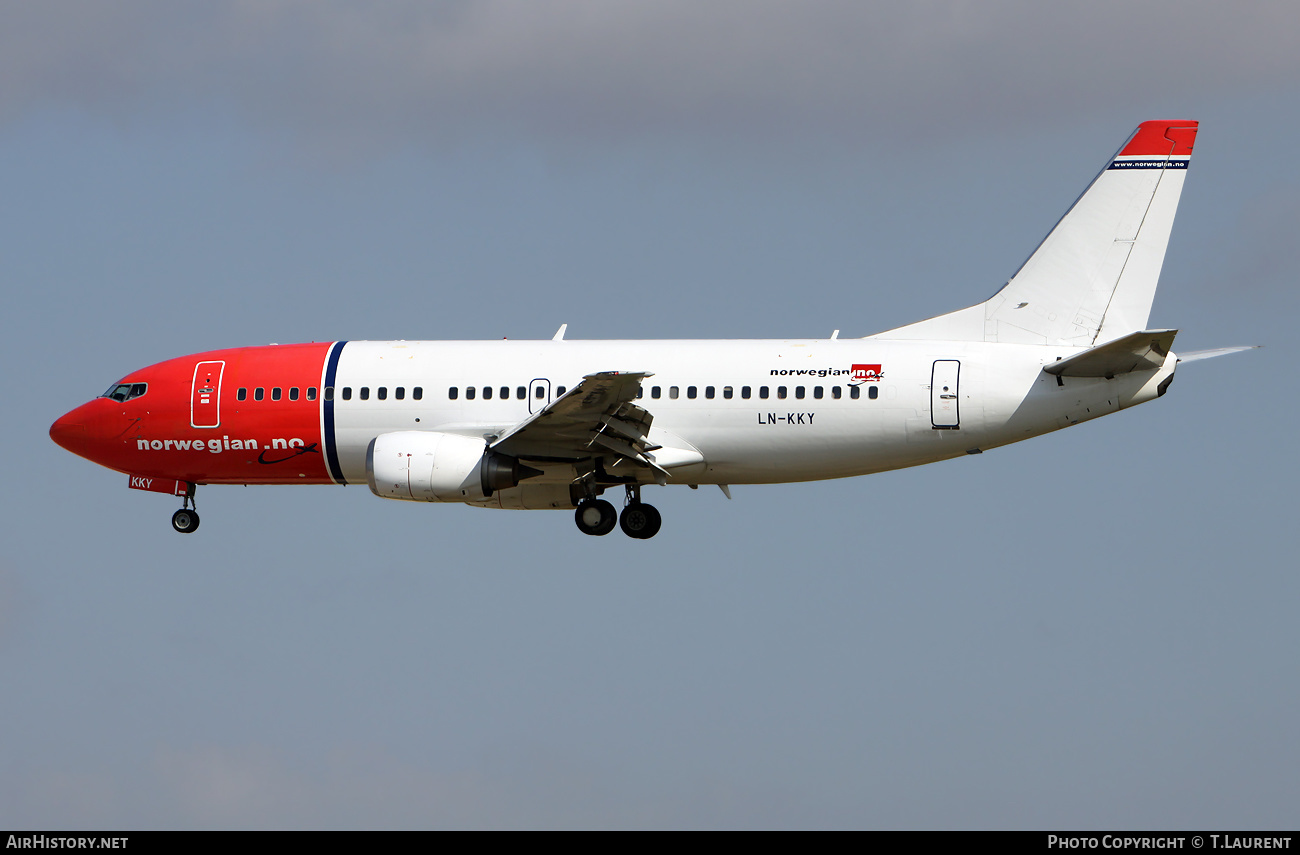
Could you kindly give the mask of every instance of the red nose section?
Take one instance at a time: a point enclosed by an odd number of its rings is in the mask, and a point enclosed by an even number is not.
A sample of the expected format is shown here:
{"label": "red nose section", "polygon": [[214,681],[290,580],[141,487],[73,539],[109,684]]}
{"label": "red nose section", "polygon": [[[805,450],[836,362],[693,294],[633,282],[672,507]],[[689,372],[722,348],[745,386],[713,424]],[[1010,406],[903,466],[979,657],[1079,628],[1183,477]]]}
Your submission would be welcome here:
{"label": "red nose section", "polygon": [[69,412],[54,422],[49,431],[51,439],[57,444],[68,451],[83,457],[92,459],[93,428],[97,421],[90,411],[96,402],[92,401]]}
{"label": "red nose section", "polygon": [[51,439],[58,445],[75,454],[82,455],[85,449],[86,439],[85,425],[77,420],[77,411],[74,410],[54,422],[49,431]]}

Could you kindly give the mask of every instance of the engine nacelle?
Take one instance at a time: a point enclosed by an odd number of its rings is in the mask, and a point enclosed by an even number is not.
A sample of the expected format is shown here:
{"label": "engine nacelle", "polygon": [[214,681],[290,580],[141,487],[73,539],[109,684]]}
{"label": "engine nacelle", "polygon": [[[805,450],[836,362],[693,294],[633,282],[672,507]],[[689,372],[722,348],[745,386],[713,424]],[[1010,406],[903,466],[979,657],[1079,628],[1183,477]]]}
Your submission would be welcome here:
{"label": "engine nacelle", "polygon": [[367,452],[366,466],[367,478],[371,491],[382,498],[413,501],[474,502],[490,498],[495,491],[517,486],[521,480],[543,474],[538,470],[520,464],[517,459],[487,451],[483,438],[437,432],[403,431],[383,434],[372,440]]}

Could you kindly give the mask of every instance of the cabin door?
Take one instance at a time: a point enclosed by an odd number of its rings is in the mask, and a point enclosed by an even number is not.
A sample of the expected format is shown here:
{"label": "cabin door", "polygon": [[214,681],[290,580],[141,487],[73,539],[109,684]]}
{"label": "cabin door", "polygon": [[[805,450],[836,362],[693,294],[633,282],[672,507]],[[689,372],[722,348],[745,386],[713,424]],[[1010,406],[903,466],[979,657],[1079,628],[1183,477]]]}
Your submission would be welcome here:
{"label": "cabin door", "polygon": [[219,428],[219,405],[221,381],[224,368],[224,361],[207,361],[197,363],[193,374],[191,402],[191,428]]}
{"label": "cabin door", "polygon": [[959,385],[960,362],[956,360],[937,360],[933,362],[931,392],[932,425],[934,429],[960,429],[959,401]]}

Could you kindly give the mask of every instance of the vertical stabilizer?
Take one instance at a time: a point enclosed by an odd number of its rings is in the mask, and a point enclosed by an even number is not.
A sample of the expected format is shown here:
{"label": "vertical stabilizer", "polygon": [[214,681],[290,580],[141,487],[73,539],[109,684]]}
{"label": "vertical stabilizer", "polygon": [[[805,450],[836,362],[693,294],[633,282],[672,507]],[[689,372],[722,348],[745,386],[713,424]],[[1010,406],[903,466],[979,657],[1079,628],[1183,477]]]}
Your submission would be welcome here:
{"label": "vertical stabilizer", "polygon": [[1145,329],[1198,127],[1197,121],[1144,121],[1007,284],[986,303],[873,336],[884,339],[943,339],[1038,344],[1060,344],[1089,347]]}

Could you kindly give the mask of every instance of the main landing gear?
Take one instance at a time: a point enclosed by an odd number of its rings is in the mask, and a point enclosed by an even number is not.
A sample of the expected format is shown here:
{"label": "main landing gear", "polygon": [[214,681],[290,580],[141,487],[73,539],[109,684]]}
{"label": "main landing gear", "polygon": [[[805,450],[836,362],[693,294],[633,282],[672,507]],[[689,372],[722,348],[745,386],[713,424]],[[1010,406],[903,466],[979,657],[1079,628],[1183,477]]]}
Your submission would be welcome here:
{"label": "main landing gear", "polygon": [[619,523],[623,532],[630,537],[638,539],[649,539],[659,532],[662,522],[662,518],[658,510],[652,505],[638,501],[627,504],[620,516]]}
{"label": "main landing gear", "polygon": [[575,521],[580,531],[587,535],[602,536],[612,531],[617,521],[617,514],[612,504],[600,499],[588,499],[579,504],[575,513]]}
{"label": "main landing gear", "polygon": [[654,506],[641,502],[639,485],[626,485],[627,495],[625,506],[621,514],[617,514],[613,505],[602,499],[589,498],[579,504],[575,513],[575,521],[579,530],[588,535],[602,536],[612,531],[616,522],[627,536],[638,539],[649,539],[659,532],[663,518]]}
{"label": "main landing gear", "polygon": [[199,527],[200,519],[196,511],[196,505],[194,497],[195,488],[191,488],[185,497],[182,509],[176,511],[172,517],[172,527],[179,533],[186,534],[193,533]]}

